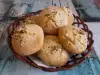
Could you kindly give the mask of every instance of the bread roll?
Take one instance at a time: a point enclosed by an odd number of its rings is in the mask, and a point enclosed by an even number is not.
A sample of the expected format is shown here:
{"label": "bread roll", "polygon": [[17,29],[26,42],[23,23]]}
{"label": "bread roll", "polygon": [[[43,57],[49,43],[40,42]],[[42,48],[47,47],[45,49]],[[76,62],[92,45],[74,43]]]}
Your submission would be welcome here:
{"label": "bread roll", "polygon": [[87,37],[86,32],[81,29],[78,28],[73,26],[68,26],[66,27],[60,28],[59,31],[59,39],[61,43],[68,52],[76,54],[79,54],[85,51],[87,47]]}
{"label": "bread roll", "polygon": [[42,13],[41,11],[39,17],[37,19],[38,25],[40,25],[43,29],[46,34],[57,34],[58,30],[58,28],[63,27],[68,25],[68,16],[66,12],[66,11],[61,8],[54,6],[50,7],[49,7],[45,9],[43,9]]}
{"label": "bread roll", "polygon": [[26,25],[21,25],[16,28],[13,35],[12,36],[12,46],[15,52],[19,54],[20,55],[25,56],[33,54],[40,50],[42,47],[44,38],[44,34],[42,28],[40,26],[33,24],[30,24]]}
{"label": "bread roll", "polygon": [[67,52],[63,49],[62,45],[60,44],[57,36],[49,35],[47,35],[46,37],[45,35],[44,44],[42,48],[38,53],[37,51],[38,58],[39,56],[41,60],[42,59],[44,63],[50,66],[54,66],[59,67],[65,65],[68,60],[68,56]]}

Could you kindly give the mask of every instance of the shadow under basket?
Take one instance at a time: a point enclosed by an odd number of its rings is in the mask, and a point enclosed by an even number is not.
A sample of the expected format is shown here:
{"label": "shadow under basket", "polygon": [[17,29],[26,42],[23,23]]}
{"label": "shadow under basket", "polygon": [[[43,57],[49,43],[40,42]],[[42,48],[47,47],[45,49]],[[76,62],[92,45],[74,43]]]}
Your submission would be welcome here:
{"label": "shadow under basket", "polygon": [[15,28],[19,25],[20,25],[20,24],[24,19],[33,15],[38,15],[41,11],[40,9],[39,11],[30,13],[18,18],[17,20],[16,20],[10,25],[9,26],[7,29],[8,35],[8,39],[7,39],[9,46],[11,49],[11,50],[17,58],[24,62],[25,62],[34,67],[42,70],[45,71],[53,72],[63,70],[68,70],[74,67],[75,66],[76,66],[85,60],[85,59],[88,55],[93,49],[93,44],[94,40],[93,39],[93,35],[91,31],[90,31],[88,27],[79,17],[74,15],[75,23],[74,21],[73,25],[78,27],[84,30],[85,31],[86,31],[88,39],[88,45],[86,51],[81,54],[76,54],[71,56],[71,60],[70,60],[66,63],[67,64],[61,67],[49,68],[42,66],[37,65],[36,63],[31,60],[28,56],[21,56],[14,52],[14,51],[11,44],[11,35],[12,35]]}

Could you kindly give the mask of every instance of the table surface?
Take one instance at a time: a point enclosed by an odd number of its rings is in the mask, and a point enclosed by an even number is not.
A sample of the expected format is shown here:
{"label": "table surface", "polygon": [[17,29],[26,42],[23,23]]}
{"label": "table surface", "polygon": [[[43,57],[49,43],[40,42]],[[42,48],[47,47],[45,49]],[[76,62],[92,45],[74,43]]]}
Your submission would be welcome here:
{"label": "table surface", "polygon": [[[93,23],[87,23],[88,27],[89,25],[90,30],[92,30],[94,35],[94,50],[84,62],[70,70],[65,71],[53,72],[45,72],[38,69],[34,68],[27,64],[19,60],[15,57],[14,56],[9,47],[6,41],[6,39],[7,35],[5,31],[10,22],[9,21],[6,21],[2,23],[1,21],[0,26],[0,75],[99,75],[100,73],[100,60],[99,62],[100,56],[100,50],[99,52],[100,46],[99,47],[100,43],[100,31],[99,27],[100,29],[100,25],[99,21],[98,23],[94,22],[96,23],[91,22]],[[18,10],[23,12],[19,13],[20,14],[24,12],[25,12],[25,13],[39,10],[49,6],[53,6],[54,5],[62,7],[63,6],[68,6],[76,16],[77,14],[71,1],[69,0],[16,0],[13,2],[17,5],[16,6],[18,9],[21,8],[20,5],[26,4],[27,6],[28,7],[23,7],[23,9]],[[18,6],[20,7],[17,7]]]}

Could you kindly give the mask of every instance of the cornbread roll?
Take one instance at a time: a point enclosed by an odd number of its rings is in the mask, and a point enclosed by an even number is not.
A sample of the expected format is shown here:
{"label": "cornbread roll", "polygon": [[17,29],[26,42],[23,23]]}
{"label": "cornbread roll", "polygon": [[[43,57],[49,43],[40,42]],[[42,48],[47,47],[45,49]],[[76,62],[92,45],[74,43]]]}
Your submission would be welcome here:
{"label": "cornbread roll", "polygon": [[66,51],[64,50],[62,46],[59,42],[59,40],[57,36],[50,35],[46,35],[48,36],[45,36],[44,40],[44,44],[42,48],[39,52],[37,52],[38,57],[40,57],[41,61],[42,59],[44,63],[50,66],[54,66],[59,67],[65,65],[68,60],[68,55]]}
{"label": "cornbread roll", "polygon": [[68,25],[72,25],[74,21],[74,17],[71,10],[68,8],[63,7],[63,8],[66,12],[66,13],[68,16]]}
{"label": "cornbread roll", "polygon": [[53,6],[51,7],[47,7],[49,8],[44,9],[41,11],[39,16],[37,20],[38,21],[38,25],[40,25],[43,29],[46,34],[57,34],[58,30],[58,28],[63,27],[68,25],[68,14],[67,16],[66,11],[59,7]]}
{"label": "cornbread roll", "polygon": [[87,47],[87,37],[86,32],[81,29],[78,28],[73,26],[69,26],[61,28],[59,30],[59,35],[58,33],[60,42],[68,52],[76,54],[79,54],[85,51]]}
{"label": "cornbread roll", "polygon": [[23,56],[25,56],[33,54],[40,50],[42,47],[44,38],[44,34],[42,28],[39,26],[34,24],[31,24],[27,25],[21,25],[16,28],[13,35],[12,34],[12,39],[11,43],[12,41],[12,46],[15,52]]}

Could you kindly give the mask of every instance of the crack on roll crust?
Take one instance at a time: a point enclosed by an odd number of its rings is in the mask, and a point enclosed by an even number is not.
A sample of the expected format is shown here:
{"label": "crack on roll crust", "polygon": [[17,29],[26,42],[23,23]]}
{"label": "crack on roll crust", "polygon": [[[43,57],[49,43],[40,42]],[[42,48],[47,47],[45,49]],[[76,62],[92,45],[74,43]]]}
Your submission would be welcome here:
{"label": "crack on roll crust", "polygon": [[38,23],[43,29],[46,34],[57,34],[59,28],[62,27],[69,25],[68,24],[68,17],[65,11],[66,10],[63,10],[59,7],[50,7],[50,8],[42,10],[42,12],[40,12]]}
{"label": "crack on roll crust", "polygon": [[[45,17],[49,19],[45,22],[44,28],[45,26],[50,28],[51,25],[48,26],[48,23],[50,20],[56,24],[52,27],[56,26],[55,27],[57,28],[58,27],[55,20],[53,19],[57,13],[58,12],[51,12],[51,14],[50,12],[48,16]],[[52,13],[53,13],[53,14],[52,15]],[[45,13],[45,15],[46,15],[46,14]],[[50,17],[49,18],[49,16],[50,16]]]}
{"label": "crack on roll crust", "polygon": [[71,43],[75,44],[74,41],[73,41],[65,35],[63,36],[71,42]]}
{"label": "crack on roll crust", "polygon": [[78,28],[73,26],[66,26],[68,27],[64,27],[59,30],[59,38],[61,43],[67,51],[73,53],[77,54],[81,53],[85,51],[87,47],[87,37],[86,32],[81,29]]}

